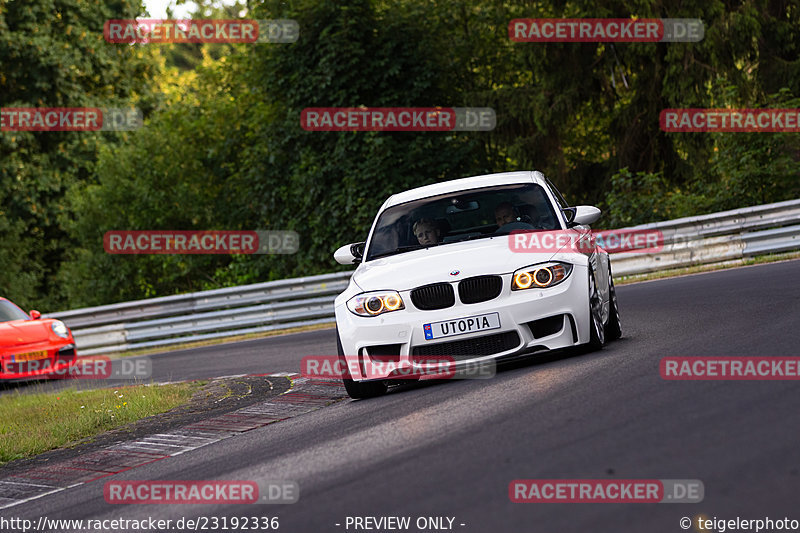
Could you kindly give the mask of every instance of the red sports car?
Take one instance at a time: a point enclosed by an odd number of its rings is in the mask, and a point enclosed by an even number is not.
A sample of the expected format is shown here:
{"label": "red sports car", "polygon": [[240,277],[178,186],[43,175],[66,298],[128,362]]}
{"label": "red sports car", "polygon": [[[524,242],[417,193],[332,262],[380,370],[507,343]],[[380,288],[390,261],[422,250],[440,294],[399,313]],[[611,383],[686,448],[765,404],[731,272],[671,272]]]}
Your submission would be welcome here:
{"label": "red sports car", "polygon": [[69,374],[69,368],[75,364],[77,355],[73,335],[64,323],[57,319],[41,318],[40,312],[33,310],[28,315],[9,300],[0,297],[0,379],[18,379],[53,376],[65,376]]}

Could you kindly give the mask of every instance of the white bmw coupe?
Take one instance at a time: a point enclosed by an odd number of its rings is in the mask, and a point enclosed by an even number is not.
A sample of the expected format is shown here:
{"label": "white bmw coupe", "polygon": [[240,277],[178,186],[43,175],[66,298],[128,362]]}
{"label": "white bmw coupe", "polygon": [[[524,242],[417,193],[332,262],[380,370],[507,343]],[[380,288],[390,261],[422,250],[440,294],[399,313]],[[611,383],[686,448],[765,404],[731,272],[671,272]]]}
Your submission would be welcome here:
{"label": "white bmw coupe", "polygon": [[[555,187],[540,171],[520,171],[472,177],[434,184],[390,196],[379,210],[366,241],[340,247],[333,256],[340,264],[358,264],[347,288],[335,301],[339,357],[348,361],[344,385],[352,399],[383,395],[398,373],[421,366],[432,357],[451,357],[460,365],[493,360],[501,361],[523,355],[585,344],[597,350],[607,341],[621,336],[620,320],[608,254],[599,247],[581,251],[569,246],[558,249],[518,250],[511,245],[515,237],[553,231],[584,236],[600,215],[600,210],[590,206],[569,207]],[[389,361],[384,376],[364,370],[372,360]]]}

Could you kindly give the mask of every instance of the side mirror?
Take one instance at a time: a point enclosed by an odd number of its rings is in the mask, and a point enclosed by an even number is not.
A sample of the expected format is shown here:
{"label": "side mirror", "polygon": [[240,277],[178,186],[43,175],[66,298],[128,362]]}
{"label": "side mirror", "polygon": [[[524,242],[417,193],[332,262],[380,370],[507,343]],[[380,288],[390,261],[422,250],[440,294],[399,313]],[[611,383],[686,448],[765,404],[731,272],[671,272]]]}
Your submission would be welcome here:
{"label": "side mirror", "polygon": [[363,257],[365,242],[358,243],[354,243],[343,246],[336,250],[334,254],[334,259],[340,264],[346,265],[357,264],[361,262]]}
{"label": "side mirror", "polygon": [[41,314],[39,311],[35,310],[31,310],[29,313],[30,317],[34,320],[37,320],[41,318]]}
{"label": "side mirror", "polygon": [[581,205],[573,208],[569,208],[569,210],[574,212],[573,216],[567,218],[570,227],[578,225],[590,225],[598,220],[602,214],[601,210],[593,206]]}

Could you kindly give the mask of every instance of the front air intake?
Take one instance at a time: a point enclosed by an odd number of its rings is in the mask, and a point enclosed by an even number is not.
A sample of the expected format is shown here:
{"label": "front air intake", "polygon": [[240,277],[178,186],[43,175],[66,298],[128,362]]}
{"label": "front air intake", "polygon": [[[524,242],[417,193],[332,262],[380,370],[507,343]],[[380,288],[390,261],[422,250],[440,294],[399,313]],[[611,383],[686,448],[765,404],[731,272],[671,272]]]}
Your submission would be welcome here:
{"label": "front air intake", "polygon": [[[520,344],[520,337],[515,331],[500,333],[467,339],[433,344],[427,344],[414,347],[412,351],[412,359],[416,360],[415,356],[471,356],[475,357],[492,355],[517,348]],[[423,358],[416,362],[426,362],[427,360]]]}

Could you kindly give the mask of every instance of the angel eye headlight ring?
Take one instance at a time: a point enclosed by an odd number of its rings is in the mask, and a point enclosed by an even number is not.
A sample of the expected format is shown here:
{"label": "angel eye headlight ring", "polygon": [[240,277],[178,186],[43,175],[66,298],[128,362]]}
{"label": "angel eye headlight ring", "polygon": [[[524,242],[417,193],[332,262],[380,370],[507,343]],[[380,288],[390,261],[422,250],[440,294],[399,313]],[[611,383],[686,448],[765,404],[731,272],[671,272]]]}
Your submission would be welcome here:
{"label": "angel eye headlight ring", "polygon": [[366,300],[364,307],[366,311],[373,315],[381,314],[380,313],[384,308],[384,304],[382,299],[376,296],[373,296]]}
{"label": "angel eye headlight ring", "polygon": [[514,275],[514,284],[515,288],[522,289],[526,289],[530,287],[533,281],[533,278],[529,272],[525,271],[518,273]]}
{"label": "angel eye headlight ring", "polygon": [[383,303],[387,311],[393,311],[399,309],[402,305],[402,301],[399,295],[394,294],[390,294],[383,298]]}
{"label": "angel eye headlight ring", "polygon": [[533,277],[535,284],[540,287],[546,287],[550,285],[554,278],[554,275],[550,268],[540,268],[536,270],[535,269]]}
{"label": "angel eye headlight ring", "polygon": [[397,291],[386,290],[388,291],[375,291],[368,293],[363,293],[355,296],[347,302],[347,306],[350,311],[358,316],[367,317],[374,317],[385,313],[404,309],[404,304],[402,298]]}
{"label": "angel eye headlight ring", "polygon": [[554,286],[562,282],[569,277],[573,268],[572,264],[557,262],[550,262],[522,268],[515,272],[512,277],[512,291],[524,290],[531,288],[538,288],[542,289]]}

